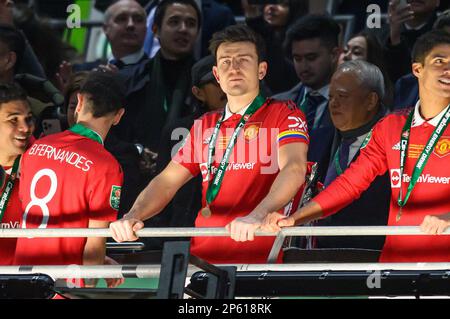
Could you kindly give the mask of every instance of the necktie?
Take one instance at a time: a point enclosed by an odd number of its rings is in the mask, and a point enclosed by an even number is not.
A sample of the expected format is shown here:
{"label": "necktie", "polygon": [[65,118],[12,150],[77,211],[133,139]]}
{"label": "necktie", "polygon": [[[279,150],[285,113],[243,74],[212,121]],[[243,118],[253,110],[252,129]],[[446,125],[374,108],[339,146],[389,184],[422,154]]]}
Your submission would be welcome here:
{"label": "necktie", "polygon": [[328,186],[333,180],[337,178],[338,174],[336,166],[336,157],[338,154],[339,161],[339,165],[343,172],[347,168],[348,164],[350,147],[356,140],[356,136],[352,138],[343,139],[335,155],[332,159],[329,165],[324,183],[325,186]]}
{"label": "necktie", "polygon": [[309,131],[310,129],[311,131],[314,127],[314,123],[317,109],[326,99],[321,95],[316,92],[312,91],[306,94],[306,117]]}
{"label": "necktie", "polygon": [[109,63],[114,65],[119,69],[123,68],[125,65],[126,64],[119,59],[113,59],[110,61],[111,62]]}

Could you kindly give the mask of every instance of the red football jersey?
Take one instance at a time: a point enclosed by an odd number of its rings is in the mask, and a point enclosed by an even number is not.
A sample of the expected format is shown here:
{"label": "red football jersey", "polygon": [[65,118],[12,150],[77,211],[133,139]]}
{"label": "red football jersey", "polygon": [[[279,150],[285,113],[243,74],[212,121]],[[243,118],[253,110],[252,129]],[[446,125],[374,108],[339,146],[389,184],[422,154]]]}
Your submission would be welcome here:
{"label": "red football jersey", "polygon": [[[231,153],[219,193],[210,206],[212,213],[211,217],[204,217],[199,213],[195,222],[195,227],[224,227],[236,218],[248,215],[264,198],[268,193],[273,182],[279,172],[277,159],[279,147],[289,143],[308,143],[309,139],[304,115],[294,104],[283,101],[277,101],[268,99],[248,120],[241,132]],[[251,242],[237,242],[228,237],[193,237],[192,242],[191,253],[213,263],[265,263],[274,241],[274,237],[257,237]],[[222,118],[223,111],[218,111],[205,114],[201,119],[195,121],[185,144],[173,159],[188,169],[194,176],[201,173],[203,178],[202,206],[205,206],[206,191],[208,186],[207,171],[208,145],[212,135],[217,121]],[[222,123],[216,143],[215,156],[212,167],[212,179],[216,172],[232,134],[242,115],[237,114],[231,115]],[[301,194],[300,190],[295,202],[289,203],[283,212],[287,215],[298,206],[299,198]]]}
{"label": "red football jersey", "polygon": [[[16,178],[13,189],[10,196],[5,213],[1,221],[0,228],[5,229],[20,228],[20,222],[22,215],[22,210],[21,203],[19,199],[19,178]],[[15,253],[17,238],[2,238],[0,241],[0,265],[12,265],[14,260],[14,253]],[[4,167],[6,173],[5,179],[8,180],[11,169],[12,168]],[[0,194],[2,194],[6,186],[6,182],[2,189],[0,189]]]}
{"label": "red football jersey", "polygon": [[[430,214],[437,215],[450,212],[450,202],[448,198],[450,191],[450,166],[448,162],[450,158],[450,126],[446,128],[430,157],[407,203],[403,208],[400,220],[396,220],[399,209],[397,202],[400,186],[403,190],[403,197],[405,196],[415,164],[442,116],[445,110],[438,116],[428,122],[422,119],[418,111],[417,104],[410,133],[408,150],[404,172],[400,178],[400,139],[408,114],[393,114],[380,121],[374,128],[371,140],[365,148],[361,150],[360,156],[349,168],[313,200],[321,206],[327,216],[338,211],[356,199],[363,191],[367,189],[376,176],[383,175],[386,171],[390,171],[392,194],[388,222],[388,226],[417,226],[421,224],[425,216]],[[450,236],[387,236],[380,259],[381,262],[450,262]]]}
{"label": "red football jersey", "polygon": [[[114,157],[105,150],[98,135],[92,139],[96,133],[82,126],[82,131],[77,134],[69,130],[48,136],[36,141],[23,156],[21,178],[20,196],[24,213],[21,228],[87,228],[90,220],[112,221],[116,219],[123,176],[120,166]],[[17,243],[15,264],[40,264],[47,265],[82,264],[82,259],[86,238],[20,238]]]}

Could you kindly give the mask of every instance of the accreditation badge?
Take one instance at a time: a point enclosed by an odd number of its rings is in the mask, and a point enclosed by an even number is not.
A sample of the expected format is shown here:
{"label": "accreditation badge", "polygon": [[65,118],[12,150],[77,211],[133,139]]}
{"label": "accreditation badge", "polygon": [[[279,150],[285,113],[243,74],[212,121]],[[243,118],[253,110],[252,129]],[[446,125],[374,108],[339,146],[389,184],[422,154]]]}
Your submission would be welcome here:
{"label": "accreditation badge", "polygon": [[120,201],[121,191],[121,186],[119,186],[113,185],[111,190],[110,199],[110,206],[115,210],[119,210]]}

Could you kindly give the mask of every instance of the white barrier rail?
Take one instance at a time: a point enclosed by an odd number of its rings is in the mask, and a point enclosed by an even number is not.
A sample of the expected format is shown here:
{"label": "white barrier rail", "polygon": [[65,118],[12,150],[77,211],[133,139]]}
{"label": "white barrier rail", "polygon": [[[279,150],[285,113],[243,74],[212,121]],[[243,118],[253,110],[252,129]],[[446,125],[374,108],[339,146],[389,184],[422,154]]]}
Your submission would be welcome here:
{"label": "white barrier rail", "polygon": [[[282,229],[280,232],[276,233],[257,231],[256,236],[318,236],[365,236],[402,235],[428,235],[421,232],[419,226],[358,226],[356,227],[342,226],[340,227],[291,227]],[[0,229],[0,238],[40,237],[111,237],[111,233],[109,229],[75,228],[49,228],[45,229]],[[229,236],[229,232],[224,228],[145,228],[137,232],[138,237],[203,237],[207,236],[220,237]],[[443,233],[443,235],[450,235],[450,228]]]}
{"label": "white barrier rail", "polygon": [[[0,266],[0,274],[14,275],[21,274],[30,274],[45,273],[54,279],[77,278],[159,278],[161,269],[161,265],[116,265],[86,266],[71,265],[67,266]],[[450,273],[450,263],[340,263],[334,264],[318,263],[316,264],[232,264],[217,265],[218,267],[225,266],[236,266],[238,271],[242,272],[247,271],[325,271],[367,271],[367,272],[395,270],[430,271],[446,270]],[[201,269],[195,266],[189,265],[187,276],[190,276]]]}

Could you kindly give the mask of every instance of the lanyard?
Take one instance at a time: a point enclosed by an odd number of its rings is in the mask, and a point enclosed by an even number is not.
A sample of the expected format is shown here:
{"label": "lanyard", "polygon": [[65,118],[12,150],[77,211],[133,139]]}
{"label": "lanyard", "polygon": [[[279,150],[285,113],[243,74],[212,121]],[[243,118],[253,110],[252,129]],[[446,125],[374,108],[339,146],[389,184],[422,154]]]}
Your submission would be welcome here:
{"label": "lanyard", "polygon": [[[345,169],[345,167],[343,170],[340,164],[340,156],[339,152],[341,145],[337,150],[334,157],[334,163],[336,171],[338,176],[342,174]],[[372,129],[366,136],[359,148],[359,149],[363,149],[368,143],[369,142],[372,135]]]}
{"label": "lanyard", "polygon": [[12,169],[11,173],[8,178],[5,188],[0,199],[0,221],[3,219],[11,194],[13,190],[20,161],[20,156],[18,156],[15,160]]}
{"label": "lanyard", "polygon": [[228,165],[228,161],[239,134],[242,129],[250,117],[264,104],[265,100],[262,96],[258,95],[241,118],[235,129],[233,134],[228,144],[221,162],[215,175],[214,179],[210,182],[212,159],[215,153],[215,146],[218,135],[225,116],[225,110],[221,119],[216,123],[215,128],[208,146],[207,179],[209,183],[206,194],[207,207],[216,198],[220,189],[225,172]]}
{"label": "lanyard", "polygon": [[[437,125],[415,165],[407,191],[404,199],[402,199],[402,188],[401,186],[397,202],[400,208],[397,217],[397,221],[401,218],[401,207],[405,206],[427,162],[439,139],[449,124],[450,112],[450,105],[449,105],[446,112]],[[411,127],[414,114],[412,110],[402,130],[400,145],[401,145],[400,160],[400,185],[402,184],[407,150],[409,146],[409,140]]]}

